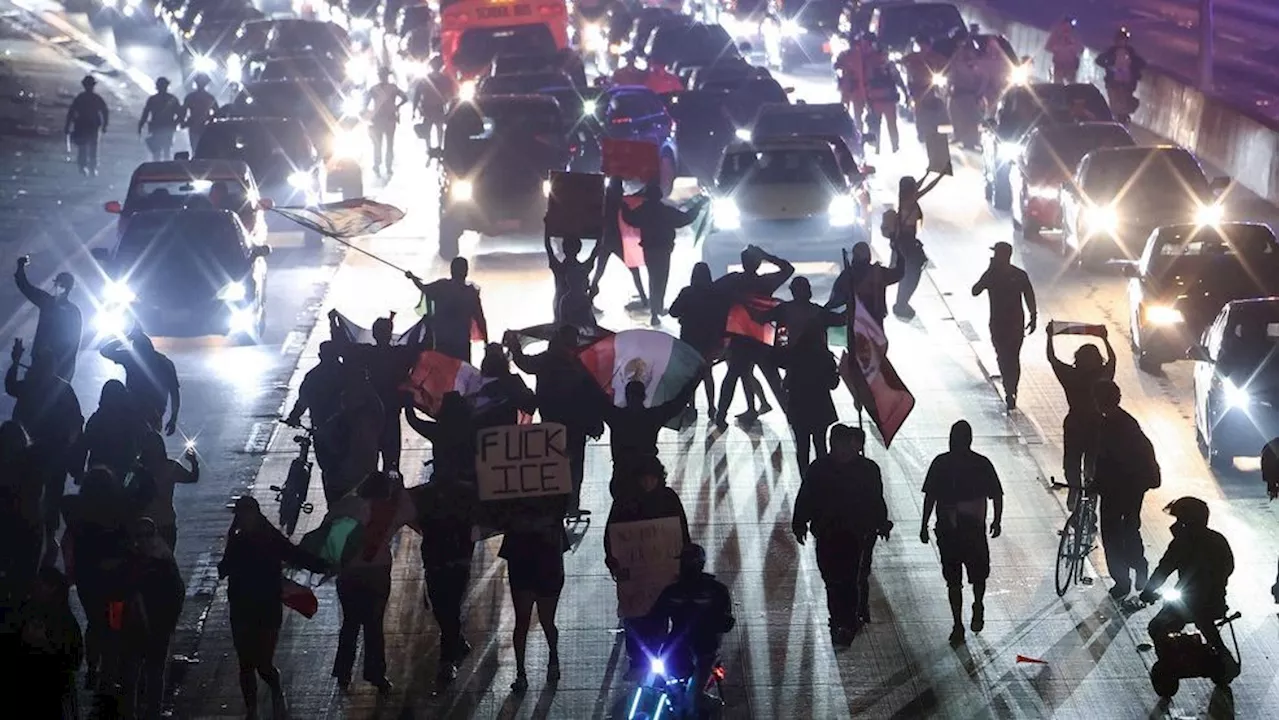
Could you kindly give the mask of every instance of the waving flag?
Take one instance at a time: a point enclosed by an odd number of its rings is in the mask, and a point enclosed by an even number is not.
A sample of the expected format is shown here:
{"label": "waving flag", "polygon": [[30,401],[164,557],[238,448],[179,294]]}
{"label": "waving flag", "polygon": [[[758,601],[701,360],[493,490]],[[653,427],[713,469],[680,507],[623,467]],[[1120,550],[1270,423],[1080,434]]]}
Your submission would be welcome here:
{"label": "waving flag", "polygon": [[299,542],[299,547],[322,559],[333,568],[341,567],[358,552],[363,542],[363,525],[354,517],[342,514],[335,508],[329,512],[317,528],[305,534]]}
{"label": "waving flag", "polygon": [[594,343],[579,352],[579,358],[602,389],[620,406],[625,402],[625,386],[634,379],[644,383],[646,390],[646,405],[652,407],[673,399],[701,372],[703,361],[701,354],[691,346],[664,332],[645,329],[635,329],[621,332]]}
{"label": "waving flag", "polygon": [[881,326],[851,291],[847,306],[852,309],[847,326],[848,348],[842,355],[839,366],[840,375],[860,410],[866,408],[887,449],[914,407],[915,399],[896,372],[887,357],[887,340]]}
{"label": "waving flag", "polygon": [[326,236],[343,240],[349,240],[362,236],[374,234],[400,221],[406,214],[399,208],[364,198],[356,198],[339,202],[322,204],[314,207],[291,207],[271,208],[276,212],[306,228]]}
{"label": "waving flag", "polygon": [[[340,313],[336,313],[333,324],[337,326],[340,339],[351,343],[370,344],[374,342],[371,329],[365,328],[355,323]],[[430,335],[429,317],[423,317],[402,334],[393,335],[392,345],[420,346],[425,344]]]}
{"label": "waving flag", "polygon": [[[552,322],[517,330],[509,331],[516,336],[522,348],[526,348],[533,344],[540,342],[549,342],[556,332],[558,326]],[[584,348],[613,335],[612,331],[597,326],[591,328],[577,327],[577,347]]]}
{"label": "waving flag", "polygon": [[725,333],[729,335],[737,335],[756,340],[766,345],[772,346],[775,341],[775,329],[772,323],[765,323],[757,320],[756,316],[773,308],[782,302],[775,298],[758,296],[749,298],[746,302],[733,304],[730,308],[726,323]]}
{"label": "waving flag", "polygon": [[465,398],[474,399],[486,382],[478,369],[462,361],[435,351],[424,351],[419,356],[406,381],[400,388],[412,394],[415,406],[434,417],[438,411],[444,395],[449,392],[457,392]]}

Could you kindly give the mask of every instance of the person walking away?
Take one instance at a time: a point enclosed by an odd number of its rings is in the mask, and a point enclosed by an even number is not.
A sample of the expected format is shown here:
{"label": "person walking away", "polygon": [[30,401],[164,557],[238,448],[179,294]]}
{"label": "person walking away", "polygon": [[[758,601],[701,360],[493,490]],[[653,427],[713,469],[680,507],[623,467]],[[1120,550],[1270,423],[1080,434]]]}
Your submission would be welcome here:
{"label": "person walking away", "polygon": [[883,484],[879,465],[865,457],[865,431],[838,423],[831,430],[831,454],[821,457],[808,467],[794,504],[792,530],[798,544],[804,545],[810,530],[814,535],[816,559],[826,587],[830,634],[834,644],[848,647],[864,623],[869,622],[869,582],[872,554],[877,535],[887,538],[892,527],[883,495]]}
{"label": "person walking away", "polygon": [[405,419],[413,430],[431,442],[434,471],[445,475],[465,478],[474,474],[477,429],[474,424],[473,414],[468,404],[458,392],[450,391],[442,398],[437,421],[432,421],[419,417],[411,401],[406,402],[404,409]]}
{"label": "person walking away", "polygon": [[[681,290],[669,308],[669,314],[680,322],[680,339],[697,350],[703,358],[702,381],[706,394],[708,419],[712,420],[716,417],[715,384],[711,367],[724,356],[726,347],[725,328],[729,310],[728,303],[723,293],[716,289],[708,265],[702,261],[694,264],[689,285]],[[687,425],[696,418],[695,402],[691,398],[682,424]]]}
{"label": "person walking away", "polygon": [[74,378],[82,331],[82,317],[78,306],[70,300],[70,294],[74,288],[75,278],[68,272],[59,272],[54,279],[52,292],[34,286],[27,277],[26,269],[29,264],[29,257],[24,255],[18,259],[15,274],[15,281],[19,290],[38,310],[37,328],[32,344],[32,353],[46,352],[53,358],[55,375],[69,382]]}
{"label": "person walking away", "polygon": [[[146,426],[157,432],[163,431],[166,436],[174,435],[181,406],[180,386],[175,366],[168,357],[156,350],[150,338],[136,328],[127,338],[108,341],[100,348],[100,354],[105,358],[121,366],[125,371],[125,383],[136,409]],[[166,403],[169,409],[169,421],[164,423]]]}
{"label": "person walking away", "polygon": [[907,90],[916,120],[917,138],[923,144],[931,133],[935,132],[939,126],[947,123],[947,111],[943,94],[946,84],[947,57],[938,52],[928,36],[918,36],[913,41],[913,52],[904,56],[901,62],[906,71]]}
{"label": "person walking away", "polygon": [[[972,288],[972,294],[976,297],[985,291],[989,301],[989,329],[1005,394],[1007,410],[1016,410],[1018,386],[1021,372],[1020,355],[1024,335],[1034,331],[1037,319],[1037,309],[1034,291],[1026,272],[1012,264],[1013,246],[1003,241],[995,244],[989,266]],[[1030,320],[1026,319],[1023,312],[1024,301]]]}
{"label": "person walking away", "polygon": [[[398,472],[402,443],[399,420],[400,410],[405,392],[400,388],[420,354],[427,347],[416,344],[393,344],[394,312],[376,320],[371,329],[374,345],[345,342],[343,333],[338,330],[335,310],[331,315],[331,339],[339,343],[339,351],[344,361],[366,369],[368,380],[376,391],[384,413],[379,444],[383,472]],[[352,481],[362,480],[361,476]]]}
{"label": "person walking away", "polygon": [[18,422],[10,420],[0,424],[0,533],[0,547],[5,547],[5,553],[0,558],[0,614],[14,611],[27,595],[36,579],[40,559],[42,538],[40,505],[42,484],[33,467],[29,437]]}
{"label": "person walking away", "polygon": [[147,98],[138,125],[138,135],[142,135],[144,129],[148,130],[145,143],[154,162],[171,160],[173,139],[183,115],[182,105],[176,97],[168,92],[170,82],[166,77],[160,77],[155,81],[156,93]]}
{"label": "person walking away", "polygon": [[537,410],[537,398],[521,376],[512,372],[510,363],[502,346],[497,343],[490,343],[486,347],[479,371],[484,382],[476,396],[475,425],[479,429],[519,424],[522,414],[530,418]]}
{"label": "person walking away", "polygon": [[469,264],[465,257],[455,257],[450,264],[450,277],[426,283],[410,272],[406,272],[406,277],[414,283],[430,308],[432,332],[435,351],[470,364],[471,354],[472,328],[477,328],[483,341],[487,343],[488,329],[482,306],[479,288],[467,281]]}
{"label": "person walking away", "polygon": [[936,507],[937,518],[934,528],[954,626],[948,640],[953,644],[963,643],[965,637],[962,616],[962,574],[967,574],[974,596],[970,629],[977,634],[985,627],[984,596],[990,569],[986,522],[987,499],[992,501],[993,509],[990,538],[1000,537],[1003,508],[1003,492],[1001,483],[989,459],[971,449],[972,429],[967,421],[961,420],[953,424],[950,434],[950,450],[934,458],[927,473],[922,491],[925,496],[920,532],[921,543],[929,544],[928,522]]}
{"label": "person walking away", "polygon": [[1105,361],[1095,345],[1086,343],[1075,351],[1073,364],[1069,365],[1058,359],[1054,347],[1054,338],[1076,324],[1050,322],[1046,328],[1046,354],[1050,365],[1066,397],[1068,412],[1063,421],[1063,460],[1064,480],[1068,488],[1068,509],[1074,510],[1081,490],[1085,457],[1094,439],[1094,432],[1100,420],[1098,410],[1093,398],[1093,389],[1100,381],[1113,381],[1116,367],[1116,355],[1110,343],[1105,325],[1087,326],[1083,328],[1101,339],[1108,354]]}
{"label": "person walking away", "polygon": [[71,385],[54,374],[53,361],[48,353],[33,353],[30,368],[22,379],[18,379],[18,367],[24,351],[21,340],[15,340],[11,355],[11,364],[4,377],[5,393],[16,399],[12,416],[30,435],[35,473],[43,486],[43,499],[41,505],[44,545],[44,564],[51,564],[57,556],[58,546],[56,539],[61,517],[60,508],[67,475],[73,468],[75,457],[74,451],[83,428],[83,418],[78,400]]}
{"label": "person walking away", "polygon": [[64,133],[77,148],[77,165],[82,175],[94,176],[98,175],[98,148],[101,137],[106,133],[109,119],[109,110],[103,98],[95,92],[96,80],[92,75],[86,75],[81,82],[83,91],[76,96],[69,107],[64,125]]}
{"label": "person walking away", "polygon": [[392,74],[389,68],[383,67],[378,70],[379,82],[368,89],[364,107],[372,106],[369,122],[369,127],[373,145],[373,168],[375,175],[382,176],[384,167],[386,176],[391,176],[394,159],[395,134],[401,107],[408,101],[408,97],[392,80]]}
{"label": "person walking away", "polygon": [[891,246],[896,245],[903,265],[903,274],[898,286],[896,298],[893,308],[895,316],[908,322],[916,316],[910,302],[918,286],[928,259],[918,235],[924,220],[920,200],[937,185],[943,176],[939,175],[923,187],[914,178],[907,176],[900,178],[897,209],[886,211],[882,219],[882,232],[890,241]]}
{"label": "person walking away", "polygon": [[364,638],[363,677],[383,694],[390,692],[391,684],[386,675],[385,644],[383,622],[390,595],[392,559],[390,545],[401,528],[413,522],[417,512],[402,483],[385,472],[374,472],[364,479],[353,501],[353,515],[364,529],[361,548],[337,575],[336,588],[342,611],[342,620],[332,674],[342,689],[349,689],[359,635]]}
{"label": "person walking away", "polygon": [[[598,248],[594,253],[597,259],[594,275],[591,281],[590,294],[593,299],[599,293],[599,284],[605,272],[611,257],[616,257],[626,265],[625,249],[621,225],[621,212],[625,202],[623,179],[614,177],[610,179],[605,195],[604,210],[604,220],[602,237],[598,242]],[[628,310],[635,309],[639,310],[648,309],[649,302],[639,267],[628,267],[638,298],[626,306]]]}
{"label": "person walking away", "polygon": [[198,457],[194,447],[188,447],[182,456],[190,465],[190,469],[167,457],[163,438],[154,432],[148,432],[142,439],[140,446],[141,451],[138,459],[139,469],[149,475],[156,493],[144,513],[154,524],[159,538],[164,542],[170,553],[176,553],[177,529],[173,497],[176,484],[197,484],[200,476],[200,467]]}
{"label": "person walking away", "polygon": [[623,220],[639,230],[649,279],[650,323],[654,327],[660,324],[660,317],[666,313],[665,299],[671,258],[678,229],[690,225],[694,219],[693,215],[663,202],[663,190],[658,184],[652,183],[645,188],[644,201],[634,209],[624,204],[621,209]]}
{"label": "person walking away", "polygon": [[636,380],[629,381],[624,388],[624,406],[618,407],[602,389],[596,388],[594,396],[604,421],[610,429],[610,446],[613,464],[613,473],[610,483],[610,495],[615,498],[633,494],[637,470],[648,466],[645,461],[658,457],[657,439],[662,427],[679,415],[688,404],[701,379],[699,375],[686,385],[676,396],[664,403],[651,407],[645,407],[646,387],[643,382]]}
{"label": "person walking away", "polygon": [[76,674],[84,655],[84,644],[81,629],[70,605],[68,578],[55,567],[47,566],[40,569],[29,595],[14,612],[5,618],[3,631],[8,678],[24,697],[21,714],[26,717],[56,720],[76,720],[81,717],[75,684]]}
{"label": "person walking away", "polygon": [[1076,82],[1084,46],[1075,31],[1076,18],[1072,16],[1064,16],[1052,28],[1044,48],[1051,58],[1051,78],[1054,83],[1071,84]]}
{"label": "person walking away", "polygon": [[875,150],[879,155],[881,146],[880,128],[882,119],[888,132],[892,152],[897,154],[899,147],[899,132],[897,124],[897,105],[900,99],[899,89],[906,94],[906,87],[896,67],[883,52],[876,52],[868,69],[866,82],[867,90],[868,114],[867,129],[875,135]]}
{"label": "person walking away", "polygon": [[528,688],[526,657],[527,639],[535,606],[548,646],[549,655],[546,682],[553,687],[560,679],[558,647],[559,632],[555,620],[559,599],[565,582],[563,553],[570,547],[566,531],[558,518],[543,518],[546,522],[517,529],[510,529],[505,533],[498,555],[507,561],[507,574],[515,618],[512,641],[516,664],[516,677],[511,687],[514,692],[523,694]]}
{"label": "person walking away", "polygon": [[228,579],[227,596],[233,645],[238,659],[240,688],[249,720],[258,719],[258,677],[267,684],[272,694],[273,718],[284,718],[287,708],[279,671],[274,665],[274,655],[283,618],[281,595],[282,571],[286,564],[320,573],[328,571],[327,563],[294,545],[263,516],[258,502],[245,494],[237,499],[223,557],[218,565],[219,579]]}
{"label": "person walking away", "polygon": [[555,289],[553,303],[553,321],[558,325],[570,325],[576,328],[588,329],[597,326],[591,299],[591,288],[589,276],[602,248],[598,242],[586,260],[578,260],[582,248],[580,238],[566,237],[561,241],[562,260],[556,257],[550,235],[544,233],[544,247],[553,276]]}
{"label": "person walking away", "polygon": [[132,660],[125,683],[126,705],[141,709],[136,716],[148,720],[159,720],[163,717],[162,710],[170,641],[178,623],[184,603],[186,588],[171,550],[150,518],[143,517],[133,523],[132,533],[133,553],[130,565],[131,582],[137,587],[145,614],[145,626],[142,642],[130,649]]}
{"label": "person walking away", "polygon": [[204,73],[197,73],[194,77],[195,88],[184,98],[182,108],[182,125],[187,128],[190,150],[194,154],[204,131],[208,123],[213,117],[219,106],[214,95],[207,90],[210,80],[209,76]]}
{"label": "person walking away", "polygon": [[433,136],[439,141],[443,136],[444,124],[451,104],[458,96],[458,85],[453,76],[445,72],[443,60],[438,54],[428,60],[429,72],[415,84],[412,101],[415,115],[424,125],[426,132],[422,134],[428,148],[432,148]]}
{"label": "person walking away", "polygon": [[1164,510],[1176,520],[1171,527],[1172,540],[1140,595],[1141,602],[1153,604],[1159,596],[1159,591],[1175,572],[1178,576],[1175,587],[1180,599],[1164,604],[1148,625],[1149,635],[1158,648],[1169,635],[1180,632],[1189,622],[1194,624],[1220,662],[1224,663],[1226,684],[1239,675],[1240,667],[1226,647],[1216,622],[1226,616],[1228,609],[1226,598],[1227,583],[1234,570],[1234,556],[1227,539],[1220,533],[1207,527],[1210,514],[1209,506],[1199,498],[1184,496],[1167,505]]}
{"label": "person walking away", "polygon": [[85,472],[96,467],[106,467],[116,478],[124,478],[133,467],[139,453],[140,442],[145,433],[154,432],[141,424],[125,385],[118,380],[112,379],[103,384],[97,409],[85,424],[76,452],[71,472],[74,480],[79,484]]}
{"label": "person walking away", "polygon": [[1095,58],[1095,64],[1104,69],[1104,84],[1107,90],[1108,102],[1118,122],[1127,124],[1133,112],[1137,110],[1138,102],[1135,92],[1147,63],[1130,45],[1131,36],[1127,28],[1122,27],[1116,33],[1113,44]]}
{"label": "person walking away", "polygon": [[1085,462],[1093,467],[1092,487],[1099,497],[1099,526],[1104,554],[1109,572],[1115,583],[1108,593],[1116,600],[1125,600],[1134,586],[1140,593],[1148,580],[1148,567],[1141,539],[1141,510],[1146,491],[1161,487],[1161,473],[1152,444],[1136,419],[1120,407],[1121,391],[1113,381],[1102,381],[1094,385],[1093,394],[1100,417],[1095,428],[1096,437],[1092,459],[1087,456]]}
{"label": "person walking away", "polygon": [[855,126],[861,131],[864,125],[867,96],[866,74],[864,64],[868,54],[868,49],[863,38],[848,36],[849,45],[835,57],[833,64],[836,74],[837,86],[841,96],[841,101],[853,118]]}
{"label": "person walking away", "polygon": [[[635,481],[627,484],[627,492],[616,494],[609,514],[604,535],[605,563],[616,582],[628,580],[613,553],[608,529],[611,525],[671,517],[679,519],[683,546],[691,542],[686,513],[678,494],[666,484],[667,473],[658,457],[647,457],[639,460],[630,468]],[[650,614],[642,617],[623,619],[626,652],[630,663],[629,677],[643,680],[643,674],[649,670],[649,655],[657,652],[665,638],[667,627]]]}
{"label": "person walking away", "polygon": [[[727,370],[720,389],[715,424],[722,431],[727,428],[727,416],[738,382],[742,381],[747,395],[748,411],[737,418],[743,423],[752,423],[762,414],[772,409],[764,399],[763,393],[754,377],[754,368],[760,367],[779,402],[784,405],[784,391],[778,369],[769,356],[769,348],[758,340],[738,335],[731,335],[727,347]],[[715,281],[712,291],[721,293],[729,306],[738,305],[750,308],[754,302],[771,299],[776,291],[795,274],[793,264],[750,244],[741,253],[742,271],[729,273]],[[760,266],[766,261],[776,267],[776,271],[760,274]],[[757,413],[752,391],[761,396],[761,405]]]}
{"label": "person walking away", "polygon": [[397,430],[398,439],[399,418],[390,416],[384,407],[364,367],[354,364],[350,367],[344,362],[346,370],[340,402],[339,420],[334,425],[332,432],[337,441],[338,471],[323,476],[327,504],[332,505],[351,491],[370,473],[376,471],[384,437],[384,424],[392,424]]}
{"label": "person walking away", "polygon": [[905,264],[901,259],[899,247],[891,244],[891,251],[895,256],[888,268],[873,260],[870,245],[862,240],[853,245],[849,257],[851,262],[841,271],[834,283],[828,300],[824,307],[829,310],[847,308],[846,312],[854,312],[848,305],[851,294],[882,327],[888,312],[886,297],[887,286],[902,281]]}
{"label": "person walking away", "polygon": [[972,40],[961,43],[949,62],[948,77],[950,88],[948,110],[954,131],[954,141],[963,147],[976,150],[981,148],[980,123],[982,118],[981,101],[986,94],[986,77],[979,67],[979,56]]}
{"label": "person walking away", "polygon": [[318,364],[306,373],[300,385],[296,402],[282,422],[289,427],[302,428],[302,414],[309,413],[312,437],[316,460],[322,475],[322,486],[327,487],[331,484],[326,478],[329,474],[338,472],[342,461],[342,449],[345,443],[342,433],[342,395],[345,383],[345,374],[351,371],[342,364],[337,346],[330,340],[321,342],[318,349]]}
{"label": "person walking away", "polygon": [[705,572],[706,552],[702,546],[691,543],[686,545],[680,556],[680,568],[677,580],[660,593],[650,612],[667,632],[662,651],[670,672],[679,677],[690,677],[697,696],[694,702],[701,704],[703,689],[707,687],[718,657],[722,636],[736,626],[731,597],[727,587],[713,575]]}

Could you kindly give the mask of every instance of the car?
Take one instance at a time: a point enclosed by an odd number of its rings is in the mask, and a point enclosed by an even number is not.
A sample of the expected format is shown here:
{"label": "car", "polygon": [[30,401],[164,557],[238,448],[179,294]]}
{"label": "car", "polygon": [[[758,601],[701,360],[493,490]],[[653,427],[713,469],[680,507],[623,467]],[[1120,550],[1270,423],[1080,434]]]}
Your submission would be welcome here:
{"label": "car", "polygon": [[780,9],[762,28],[765,52],[770,64],[782,71],[786,72],[800,65],[831,61],[831,38],[837,31],[840,14],[845,4],[839,0],[782,0]]}
{"label": "car", "polygon": [[523,54],[514,54],[504,53],[493,58],[488,74],[493,76],[519,74],[564,73],[572,80],[574,86],[581,88],[588,87],[584,66],[579,57],[572,51],[558,51],[551,53]]}
{"label": "car", "polygon": [[644,86],[613,86],[600,93],[593,103],[593,113],[588,116],[588,123],[593,131],[597,146],[592,157],[600,157],[599,141],[605,138],[638,141],[653,144],[659,149],[659,183],[665,195],[670,194],[679,170],[679,154],[674,122],[662,97]]}
{"label": "car", "polygon": [[748,138],[753,142],[759,143],[769,139],[797,136],[837,136],[843,139],[855,156],[861,158],[863,154],[863,144],[870,136],[864,136],[855,125],[846,108],[839,103],[823,104],[798,104],[771,103],[761,106],[749,128],[740,128],[739,138]]}
{"label": "car", "polygon": [[1106,102],[1095,86],[1086,84],[1065,85],[1046,83],[1036,83],[1013,87],[1003,94],[993,117],[986,119],[981,126],[981,147],[984,190],[987,199],[997,210],[1009,210],[1011,201],[1009,175],[1009,168],[1023,148],[1027,133],[1042,123],[1069,123],[1083,121],[1109,122],[1114,119]]}
{"label": "car", "polygon": [[[920,37],[931,38],[937,45],[948,39],[955,42],[969,34],[964,20],[955,4],[939,2],[913,2],[909,0],[885,0],[873,2],[851,3],[843,8],[837,23],[838,37],[848,37],[867,32],[876,34],[878,42],[893,62],[911,53],[914,39]],[[950,52],[944,50],[942,54],[950,56]]]}
{"label": "car", "polygon": [[1200,344],[1193,349],[1194,422],[1197,444],[1214,469],[1230,468],[1235,456],[1258,456],[1263,446],[1278,435],[1277,344],[1280,333],[1280,299],[1272,297],[1263,299],[1236,300],[1223,307],[1204,334]]}
{"label": "car", "polygon": [[94,325],[100,337],[120,337],[135,325],[151,336],[196,336],[217,334],[254,342],[264,335],[265,321],[268,245],[254,243],[236,214],[229,211],[179,209],[143,211],[133,217],[113,250],[98,248],[91,251],[105,275],[101,306]]}
{"label": "car", "polygon": [[1008,181],[1011,192],[1011,216],[1014,227],[1020,229],[1023,239],[1037,238],[1043,230],[1054,230],[1061,226],[1060,190],[1062,185],[1070,180],[1072,173],[1082,157],[1092,150],[1111,147],[1130,147],[1136,144],[1128,129],[1117,122],[1086,122],[1077,124],[1042,125],[1030,131],[1021,150],[1010,164]]}
{"label": "car", "polygon": [[727,57],[738,56],[739,49],[724,28],[718,25],[692,22],[688,23],[670,23],[658,25],[651,34],[644,48],[644,55],[650,67],[672,67],[693,65],[706,66]]}
{"label": "car", "polygon": [[558,104],[553,98],[542,95],[505,95],[479,98],[453,107],[446,122],[441,146],[428,152],[439,161],[440,181],[439,255],[448,261],[458,255],[460,236],[469,229],[489,236],[541,231],[550,184],[549,172],[568,170],[571,158]]}
{"label": "car", "polygon": [[180,159],[171,161],[147,162],[140,165],[132,173],[124,202],[110,201],[104,205],[106,212],[118,215],[117,238],[122,237],[131,217],[139,213],[157,210],[192,209],[225,209],[236,213],[254,244],[266,243],[267,223],[264,211],[272,205],[263,201],[254,174],[247,163],[237,160]]}
{"label": "car", "polygon": [[1235,300],[1280,295],[1280,256],[1275,233],[1266,225],[1251,223],[1223,223],[1216,225],[1199,226],[1186,224],[1162,227],[1153,231],[1139,260],[1124,267],[1128,280],[1131,340],[1139,367],[1148,372],[1157,372],[1163,363],[1182,358],[1224,305]]}
{"label": "car", "polygon": [[644,57],[645,49],[650,37],[657,28],[662,25],[686,25],[692,22],[691,18],[676,13],[669,9],[662,7],[645,7],[638,10],[633,21],[630,26],[630,34],[625,43],[625,53],[632,53],[639,57]]}
{"label": "car", "polygon": [[477,84],[475,97],[489,97],[503,95],[544,95],[556,100],[562,117],[563,127],[573,158],[571,165],[576,169],[585,169],[592,165],[593,152],[588,152],[588,146],[598,143],[586,117],[588,100],[564,72],[532,72],[524,73],[486,76]]}
{"label": "car", "polygon": [[770,77],[765,77],[738,82],[711,82],[704,86],[708,90],[722,90],[727,92],[726,109],[735,126],[735,133],[738,128],[749,128],[763,106],[771,104],[789,105],[789,94],[795,88],[785,88],[776,80]]}
{"label": "car", "polygon": [[667,98],[668,111],[675,123],[676,142],[681,149],[679,174],[697,178],[700,185],[709,186],[712,182],[721,156],[724,150],[734,139],[735,124],[728,108],[729,91],[722,89],[709,90],[699,89],[674,94]]}
{"label": "car", "polygon": [[1161,226],[1186,223],[1209,225],[1224,220],[1224,207],[1217,196],[1228,184],[1226,178],[1208,179],[1196,158],[1183,147],[1169,145],[1148,147],[1107,148],[1091,151],[1082,158],[1071,181],[1063,186],[1060,195],[1063,222],[1060,249],[1082,267],[1095,270],[1112,259],[1131,260],[1139,256],[1152,230]]}
{"label": "car", "polygon": [[717,20],[731,37],[736,41],[758,43],[763,40],[765,24],[775,24],[781,12],[781,2],[777,0],[729,0],[720,4]]}
{"label": "car", "polygon": [[709,264],[713,277],[721,276],[737,263],[742,249],[750,243],[793,261],[831,261],[865,231],[866,223],[860,215],[861,202],[829,139],[796,137],[751,143],[735,142],[725,150],[711,190],[712,230],[703,244],[703,260]]}

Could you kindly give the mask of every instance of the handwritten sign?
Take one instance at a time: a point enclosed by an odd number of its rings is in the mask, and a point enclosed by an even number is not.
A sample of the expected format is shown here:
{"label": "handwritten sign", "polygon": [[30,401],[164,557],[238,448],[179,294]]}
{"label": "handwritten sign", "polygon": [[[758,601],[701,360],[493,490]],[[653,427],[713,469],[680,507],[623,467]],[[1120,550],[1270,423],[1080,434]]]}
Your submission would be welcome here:
{"label": "handwritten sign", "polygon": [[677,579],[679,571],[679,557],[684,545],[680,521],[676,516],[649,520],[610,524],[605,531],[609,534],[611,552],[618,563],[618,576],[617,591],[619,615],[626,619],[647,615],[660,593]]}
{"label": "handwritten sign", "polygon": [[476,465],[478,492],[480,501],[506,500],[569,494],[571,490],[571,479],[569,461],[566,450],[566,431],[563,425],[552,423],[491,427],[478,433]]}

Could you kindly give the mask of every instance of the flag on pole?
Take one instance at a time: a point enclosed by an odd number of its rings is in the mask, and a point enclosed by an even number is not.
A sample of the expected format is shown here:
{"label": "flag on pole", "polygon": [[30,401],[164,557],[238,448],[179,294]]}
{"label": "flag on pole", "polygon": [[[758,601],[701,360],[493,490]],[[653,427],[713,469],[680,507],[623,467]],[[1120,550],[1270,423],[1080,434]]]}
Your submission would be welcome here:
{"label": "flag on pole", "polygon": [[343,240],[350,240],[361,236],[372,235],[400,221],[406,214],[399,208],[365,198],[356,198],[338,202],[321,204],[313,207],[279,207],[271,209],[302,226],[326,236]]}
{"label": "flag on pole", "polygon": [[[522,329],[509,331],[516,336],[522,349],[539,342],[549,342],[556,332],[558,327],[555,323],[546,323]],[[597,326],[593,327],[577,327],[577,348],[584,348],[613,335],[612,331]]]}
{"label": "flag on pole", "polygon": [[847,325],[848,344],[839,364],[840,375],[857,405],[866,409],[880,434],[887,449],[914,406],[915,400],[892,366],[887,356],[887,340],[880,324],[857,299],[851,285],[848,306],[850,310]]}
{"label": "flag on pole", "polygon": [[434,418],[444,396],[447,392],[457,392],[465,398],[474,400],[486,382],[478,369],[460,360],[435,351],[424,351],[419,356],[406,381],[401,385],[401,389],[412,395],[415,406]]}
{"label": "flag on pole", "polygon": [[674,399],[701,371],[704,360],[700,353],[691,346],[664,332],[646,329],[635,329],[624,331],[598,341],[579,351],[578,357],[596,382],[619,407],[625,403],[625,386],[632,381],[640,381],[646,386],[646,406],[652,407]]}

